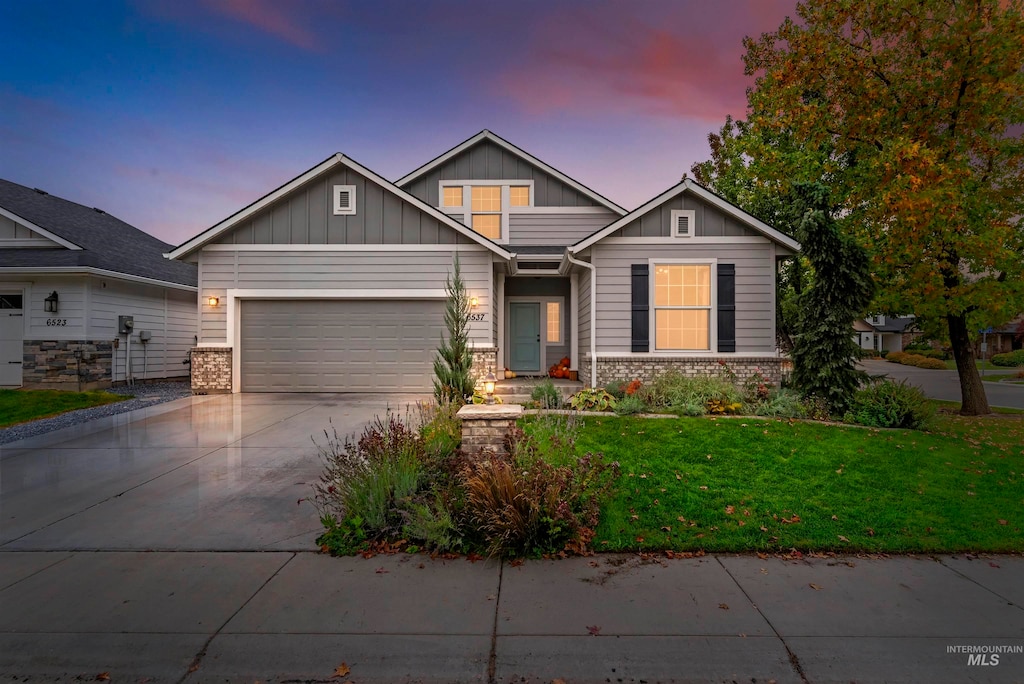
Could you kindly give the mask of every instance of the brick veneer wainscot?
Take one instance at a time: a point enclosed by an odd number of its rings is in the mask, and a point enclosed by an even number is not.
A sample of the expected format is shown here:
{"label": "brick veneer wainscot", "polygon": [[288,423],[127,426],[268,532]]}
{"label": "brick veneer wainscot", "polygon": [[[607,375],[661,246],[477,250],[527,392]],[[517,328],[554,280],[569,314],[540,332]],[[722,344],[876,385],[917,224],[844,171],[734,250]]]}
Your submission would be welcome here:
{"label": "brick veneer wainscot", "polygon": [[[626,381],[637,379],[649,384],[655,377],[671,369],[690,377],[705,375],[722,375],[725,371],[722,361],[736,374],[736,382],[741,384],[757,372],[771,383],[777,386],[781,383],[784,363],[788,365],[788,360],[778,357],[743,357],[739,356],[717,357],[640,357],[622,356],[618,357],[600,357],[597,362],[597,387],[604,387],[615,381]],[[580,379],[589,385],[591,378],[591,359],[583,359],[580,368]]]}
{"label": "brick veneer wainscot", "polygon": [[220,347],[200,347],[192,348],[191,355],[191,387],[194,394],[230,393],[232,389],[232,349]]}
{"label": "brick veneer wainscot", "polygon": [[26,340],[23,344],[23,387],[30,389],[58,389],[76,391],[84,391],[111,387],[112,382],[112,365],[114,342],[109,340],[62,341]]}

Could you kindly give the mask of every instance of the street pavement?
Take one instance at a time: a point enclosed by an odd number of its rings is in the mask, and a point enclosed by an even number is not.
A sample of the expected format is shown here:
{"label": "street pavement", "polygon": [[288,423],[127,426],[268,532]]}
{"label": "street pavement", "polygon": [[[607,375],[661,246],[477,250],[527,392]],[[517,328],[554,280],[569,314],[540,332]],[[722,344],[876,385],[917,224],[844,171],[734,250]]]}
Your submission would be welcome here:
{"label": "street pavement", "polygon": [[686,558],[622,555],[513,563],[490,560],[432,559],[419,553],[335,559],[317,552],[314,542],[320,524],[305,498],[320,469],[311,437],[332,424],[342,434],[357,430],[386,406],[400,407],[413,398],[323,395],[239,395],[189,398],[0,447],[0,681],[231,682],[278,681],[373,682],[819,682],[1023,682],[1024,671],[1024,558],[1018,556],[866,557],[770,557],[721,555]]}
{"label": "street pavement", "polygon": [[[923,369],[885,361],[865,360],[858,365],[872,375],[885,375],[894,380],[905,380],[922,389],[926,396],[934,399],[962,402],[958,373],[954,370],[943,370]],[[1024,386],[1006,383],[983,382],[990,406],[999,407],[1024,409]],[[985,375],[993,375],[996,371],[985,371]]]}

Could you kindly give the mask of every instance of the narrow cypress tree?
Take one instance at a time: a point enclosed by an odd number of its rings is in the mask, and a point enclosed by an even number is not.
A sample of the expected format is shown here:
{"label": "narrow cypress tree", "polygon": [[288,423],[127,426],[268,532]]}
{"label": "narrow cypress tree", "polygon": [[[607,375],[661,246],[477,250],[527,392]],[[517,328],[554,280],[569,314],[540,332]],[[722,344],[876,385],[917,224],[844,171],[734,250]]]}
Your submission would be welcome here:
{"label": "narrow cypress tree", "polygon": [[797,237],[815,273],[813,284],[798,297],[800,316],[793,352],[794,367],[793,384],[803,395],[822,398],[833,413],[841,413],[846,410],[853,395],[867,375],[854,367],[861,351],[853,339],[853,322],[868,308],[874,293],[868,254],[852,238],[840,232],[828,202],[828,190],[820,183],[801,183],[794,186],[801,217],[798,224]]}
{"label": "narrow cypress tree", "polygon": [[458,255],[456,254],[452,273],[446,278],[445,287],[447,296],[444,317],[448,335],[447,340],[442,336],[441,342],[434,360],[434,395],[439,403],[462,402],[474,393],[474,383],[471,376],[472,358],[468,343],[470,308],[470,300],[462,277]]}

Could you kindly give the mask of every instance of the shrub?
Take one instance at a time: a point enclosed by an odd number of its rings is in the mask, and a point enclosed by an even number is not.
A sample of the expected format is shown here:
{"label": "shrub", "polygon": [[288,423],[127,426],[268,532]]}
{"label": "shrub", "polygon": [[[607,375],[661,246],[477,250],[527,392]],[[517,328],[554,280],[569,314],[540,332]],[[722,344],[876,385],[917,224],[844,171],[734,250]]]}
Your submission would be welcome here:
{"label": "shrub", "polygon": [[613,381],[608,384],[605,389],[608,393],[617,399],[622,399],[625,395],[625,391],[627,384],[625,381],[617,380],[619,381]]}
{"label": "shrub", "polygon": [[768,399],[770,394],[771,384],[760,372],[759,369],[744,382],[744,398],[746,402],[751,403],[762,402]]}
{"label": "shrub", "polygon": [[519,449],[517,456],[496,456],[473,463],[465,472],[464,486],[467,492],[467,515],[492,556],[535,556],[566,551],[579,553],[586,550],[598,521],[600,504],[611,488],[618,473],[618,463],[605,463],[603,456],[588,454],[575,460],[572,465],[554,466],[531,454],[529,449]]}
{"label": "shrub", "polygon": [[472,352],[469,347],[469,325],[471,301],[461,274],[460,263],[456,252],[452,273],[447,276],[445,281],[446,301],[444,315],[444,321],[448,335],[447,339],[442,339],[433,363],[435,377],[434,382],[434,396],[440,404],[452,402],[461,403],[474,392],[474,383],[471,375],[472,361]]}
{"label": "shrub", "polygon": [[451,457],[458,448],[461,442],[461,422],[456,415],[459,408],[458,403],[445,403],[441,404],[423,403],[419,405],[419,434],[422,441],[422,449],[427,462]]}
{"label": "shrub", "polygon": [[326,445],[316,444],[325,468],[314,488],[313,501],[328,532],[324,536],[341,548],[347,548],[354,542],[385,537],[401,529],[404,520],[403,509],[417,492],[422,476],[423,445],[417,434],[392,412],[388,411],[384,418],[376,417],[356,441],[349,437],[341,440],[336,431],[326,432]]}
{"label": "shrub", "polygon": [[634,379],[626,386],[625,393],[626,396],[632,396],[636,394],[642,387],[642,382],[638,379]]}
{"label": "shrub", "polygon": [[996,354],[991,357],[991,363],[998,366],[1009,367],[1024,366],[1024,350],[1017,350],[1007,353]]}
{"label": "shrub", "polygon": [[787,418],[801,418],[807,415],[807,409],[801,399],[799,393],[788,389],[775,389],[770,391],[768,398],[755,406],[754,414],[759,416]]}
{"label": "shrub", "polygon": [[535,386],[531,393],[531,399],[536,402],[543,409],[558,409],[562,404],[562,397],[559,391],[555,386],[552,380],[546,379]]}
{"label": "shrub", "polygon": [[932,346],[927,342],[923,340],[917,340],[911,342],[904,347],[904,350],[908,352],[913,351],[928,351],[932,350]]}
{"label": "shrub", "polygon": [[713,375],[704,375],[693,377],[684,376],[677,371],[671,370],[656,377],[650,382],[642,387],[637,394],[648,406],[664,408],[683,415],[702,415],[713,409],[717,411],[722,407],[728,407],[738,404],[742,406],[743,396],[740,390],[726,378]]}
{"label": "shrub", "polygon": [[615,398],[605,390],[590,388],[586,388],[576,393],[570,397],[569,402],[572,409],[576,410],[599,411],[605,411],[614,410],[617,402]]}
{"label": "shrub", "polygon": [[929,369],[946,370],[946,364],[941,360],[934,358],[924,358],[915,364],[919,368]]}
{"label": "shrub", "polygon": [[907,356],[907,353],[902,351],[892,351],[885,357],[887,361],[895,363],[902,363],[904,358]]}
{"label": "shrub", "polygon": [[460,528],[452,514],[450,502],[444,500],[440,493],[430,502],[415,502],[410,505],[405,515],[405,523],[403,527],[403,536],[420,541],[428,551],[449,552],[457,551],[463,547],[464,543]]}
{"label": "shrub", "polygon": [[807,417],[813,420],[823,421],[827,421],[831,419],[831,413],[829,405],[819,397],[813,396],[802,398],[801,402]]}
{"label": "shrub", "polygon": [[888,355],[890,353],[889,350],[882,350],[878,352],[878,354],[881,358],[885,359]]}
{"label": "shrub", "polygon": [[628,395],[618,401],[614,409],[615,413],[619,415],[633,415],[643,413],[647,410],[647,406],[640,397],[635,395]]}
{"label": "shrub", "polygon": [[915,366],[921,361],[925,360],[926,357],[916,354],[905,354],[900,363],[904,365]]}
{"label": "shrub", "polygon": [[883,380],[869,384],[854,395],[850,410],[846,416],[848,422],[854,422],[871,427],[920,429],[926,427],[934,414],[934,406],[930,403],[921,390],[902,381]]}

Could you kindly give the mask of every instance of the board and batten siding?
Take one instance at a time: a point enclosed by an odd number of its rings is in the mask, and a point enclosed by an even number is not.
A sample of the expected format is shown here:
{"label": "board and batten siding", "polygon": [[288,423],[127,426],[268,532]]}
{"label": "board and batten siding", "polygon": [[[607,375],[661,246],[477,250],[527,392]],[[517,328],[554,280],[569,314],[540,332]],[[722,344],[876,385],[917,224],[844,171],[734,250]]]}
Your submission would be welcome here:
{"label": "board and batten siding", "polygon": [[671,237],[671,210],[695,210],[694,237],[761,236],[757,232],[704,201],[687,193],[675,197],[652,209],[615,232],[614,237]]}
{"label": "board and batten siding", "polygon": [[27,227],[4,216],[0,216],[0,248],[8,247],[29,248],[52,248],[63,247]]}
{"label": "board and batten siding", "polygon": [[618,219],[619,215],[602,207],[601,210],[578,214],[568,213],[543,213],[543,210],[513,211],[509,213],[509,245],[555,245],[562,246],[572,244],[579,241]]}
{"label": "board and batten siding", "polygon": [[[226,297],[228,289],[271,290],[285,297],[289,290],[349,290],[357,297],[360,290],[443,290],[454,263],[455,251],[298,251],[215,251],[204,249],[199,254],[200,307],[202,311],[199,343],[226,343]],[[490,252],[482,246],[465,246],[458,250],[462,274],[469,294],[478,298],[478,311],[492,311],[491,276],[492,262]],[[471,342],[481,347],[492,343],[492,323],[490,314],[482,321],[470,323]],[[212,296],[220,297],[222,304],[210,308],[207,299]]]}
{"label": "board and batten siding", "polygon": [[[736,268],[736,353],[773,353],[776,347],[773,291],[775,286],[775,255],[771,241],[765,238],[763,243],[744,242],[733,246],[725,244],[706,245],[604,245],[599,243],[591,249],[592,263],[597,267],[597,352],[629,353],[631,349],[631,264],[648,264],[650,258],[681,259],[717,259],[718,263],[733,263]],[[581,318],[581,339],[584,324]]]}
{"label": "board and batten siding", "polygon": [[485,139],[402,188],[434,207],[439,207],[439,181],[447,180],[534,180],[534,207],[585,207],[598,206],[593,200],[556,178],[536,167],[520,157]]}
{"label": "board and batten siding", "polygon": [[[261,244],[469,244],[471,240],[358,173],[343,167],[336,167],[298,188],[219,238],[215,243],[244,245]],[[356,214],[334,216],[332,197],[333,185],[355,185]]]}

